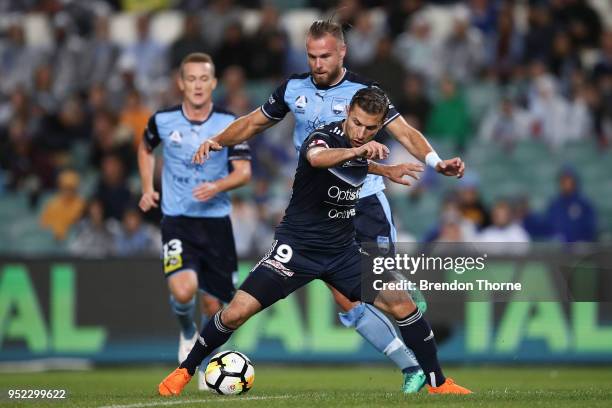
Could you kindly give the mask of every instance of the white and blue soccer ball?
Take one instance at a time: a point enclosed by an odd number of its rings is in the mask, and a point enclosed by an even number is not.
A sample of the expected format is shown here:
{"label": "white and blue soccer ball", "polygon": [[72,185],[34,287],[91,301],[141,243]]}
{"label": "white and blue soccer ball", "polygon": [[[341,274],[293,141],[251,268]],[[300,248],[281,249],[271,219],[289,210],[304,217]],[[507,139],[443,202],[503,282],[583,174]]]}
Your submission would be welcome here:
{"label": "white and blue soccer ball", "polygon": [[246,393],[252,388],[254,381],[254,368],[248,357],[241,353],[236,351],[222,351],[211,358],[205,372],[205,381],[211,391],[224,395],[234,395]]}

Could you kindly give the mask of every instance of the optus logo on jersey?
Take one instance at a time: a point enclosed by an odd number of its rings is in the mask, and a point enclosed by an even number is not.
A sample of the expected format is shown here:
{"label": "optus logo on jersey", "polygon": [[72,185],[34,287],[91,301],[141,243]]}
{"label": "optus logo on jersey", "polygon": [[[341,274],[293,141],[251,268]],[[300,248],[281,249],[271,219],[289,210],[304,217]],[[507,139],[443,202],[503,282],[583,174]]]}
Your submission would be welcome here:
{"label": "optus logo on jersey", "polygon": [[351,188],[343,190],[337,186],[331,186],[328,190],[328,196],[337,202],[344,201],[354,201],[358,199],[359,195],[360,188]]}
{"label": "optus logo on jersey", "polygon": [[328,217],[331,218],[342,219],[346,219],[354,217],[356,214],[356,210],[353,208],[345,210],[338,210],[334,208],[328,212]]}

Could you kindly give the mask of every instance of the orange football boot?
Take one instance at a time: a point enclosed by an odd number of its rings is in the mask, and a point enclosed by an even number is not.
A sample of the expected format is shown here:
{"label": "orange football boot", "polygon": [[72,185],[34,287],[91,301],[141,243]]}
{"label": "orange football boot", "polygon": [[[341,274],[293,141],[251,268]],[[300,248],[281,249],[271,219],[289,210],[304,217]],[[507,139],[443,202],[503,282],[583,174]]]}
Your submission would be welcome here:
{"label": "orange football boot", "polygon": [[180,394],[187,384],[188,384],[192,377],[188,372],[186,368],[177,368],[171,373],[160,383],[158,387],[158,391],[161,396],[176,396]]}
{"label": "orange football boot", "polygon": [[429,395],[430,394],[470,394],[473,392],[468,389],[461,386],[455,383],[453,379],[447,377],[446,380],[441,386],[434,387],[427,385]]}

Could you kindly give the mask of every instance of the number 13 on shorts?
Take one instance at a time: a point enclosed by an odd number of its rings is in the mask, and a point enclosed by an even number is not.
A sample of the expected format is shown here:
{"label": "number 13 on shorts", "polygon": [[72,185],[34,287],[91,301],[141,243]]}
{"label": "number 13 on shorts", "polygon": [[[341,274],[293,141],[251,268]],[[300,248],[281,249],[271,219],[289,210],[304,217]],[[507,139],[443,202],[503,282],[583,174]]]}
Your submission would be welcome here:
{"label": "number 13 on shorts", "polygon": [[177,239],[173,239],[163,245],[164,271],[167,274],[176,270],[182,268],[183,264],[182,254],[183,250],[181,240]]}

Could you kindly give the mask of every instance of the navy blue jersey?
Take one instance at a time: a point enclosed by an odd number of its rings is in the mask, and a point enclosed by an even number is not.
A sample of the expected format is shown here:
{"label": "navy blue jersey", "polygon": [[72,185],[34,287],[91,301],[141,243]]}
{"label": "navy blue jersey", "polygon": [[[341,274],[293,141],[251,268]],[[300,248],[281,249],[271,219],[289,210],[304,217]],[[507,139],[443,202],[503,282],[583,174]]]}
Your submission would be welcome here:
{"label": "navy blue jersey", "polygon": [[359,198],[360,189],[368,173],[367,159],[359,158],[348,161],[332,168],[313,168],[307,158],[307,152],[314,147],[335,148],[351,148],[350,142],[342,130],[342,122],[335,122],[314,131],[301,146],[290,202],[283,219],[276,230],[276,238],[292,243],[291,248],[327,251],[335,251],[355,244],[355,232],[353,221],[356,212],[355,206]]}
{"label": "navy blue jersey", "polygon": [[204,203],[193,198],[193,190],[199,183],[215,181],[227,176],[230,171],[229,167],[232,160],[250,160],[250,152],[248,144],[244,143],[224,149],[218,152],[212,152],[204,164],[194,164],[191,159],[201,143],[220,132],[236,118],[233,114],[214,106],[208,118],[203,121],[191,121],[185,115],[181,105],[156,112],[149,120],[144,136],[144,140],[152,150],[163,141],[164,146],[162,181],[162,211],[164,215],[198,217],[223,217],[229,215],[231,208],[228,192],[219,193],[214,197]]}
{"label": "navy blue jersey", "polygon": [[[321,126],[344,119],[346,115],[346,109],[355,93],[362,88],[376,85],[373,81],[367,80],[352,72],[346,71],[341,81],[332,86],[322,87],[315,84],[310,74],[306,73],[292,76],[277,88],[264,105],[260,108],[263,114],[272,120],[282,120],[288,112],[293,112],[295,119],[295,126],[293,136],[294,147],[298,151],[309,134]],[[369,175],[362,189],[361,197],[369,196],[385,189],[382,177],[375,175]],[[385,126],[400,115],[391,104],[390,109],[384,124]]]}

